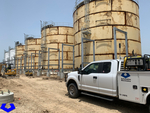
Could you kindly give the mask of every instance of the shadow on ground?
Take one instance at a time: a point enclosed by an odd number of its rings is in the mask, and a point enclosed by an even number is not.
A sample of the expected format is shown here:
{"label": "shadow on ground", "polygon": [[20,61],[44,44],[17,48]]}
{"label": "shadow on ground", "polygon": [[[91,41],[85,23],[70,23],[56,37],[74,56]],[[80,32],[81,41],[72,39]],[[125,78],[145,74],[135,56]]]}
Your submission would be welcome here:
{"label": "shadow on ground", "polygon": [[113,102],[101,99],[88,96],[84,95],[82,95],[78,98],[80,99],[79,102],[83,102],[82,101],[92,104],[106,108],[110,109],[117,110],[122,113],[148,113],[148,107],[144,105],[137,104],[125,101],[119,100],[111,101]]}

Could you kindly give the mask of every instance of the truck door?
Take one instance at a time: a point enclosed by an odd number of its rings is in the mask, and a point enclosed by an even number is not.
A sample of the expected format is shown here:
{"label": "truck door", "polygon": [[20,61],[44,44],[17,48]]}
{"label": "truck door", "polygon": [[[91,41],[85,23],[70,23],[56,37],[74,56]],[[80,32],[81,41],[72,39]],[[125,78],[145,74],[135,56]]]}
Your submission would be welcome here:
{"label": "truck door", "polygon": [[139,74],[136,72],[124,71],[120,71],[122,72],[118,72],[118,87],[119,99],[125,100],[128,101],[136,102],[137,103],[141,101],[142,99],[140,97],[140,91],[141,89],[139,85]]}
{"label": "truck door", "polygon": [[113,74],[112,71],[113,67],[112,69],[112,63],[110,62],[103,62],[102,70],[99,74],[99,93],[107,95],[112,95],[113,87],[113,76],[112,78]]}
{"label": "truck door", "polygon": [[81,89],[87,91],[98,92],[98,82],[99,78],[98,80],[99,63],[93,63],[91,64],[84,69],[82,74],[81,77]]}

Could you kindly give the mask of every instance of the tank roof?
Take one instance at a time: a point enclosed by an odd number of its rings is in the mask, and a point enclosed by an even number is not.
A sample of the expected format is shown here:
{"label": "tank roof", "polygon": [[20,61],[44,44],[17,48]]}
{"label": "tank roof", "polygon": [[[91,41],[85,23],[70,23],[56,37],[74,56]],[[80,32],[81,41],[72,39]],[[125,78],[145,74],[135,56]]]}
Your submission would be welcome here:
{"label": "tank roof", "polygon": [[[79,8],[84,5],[84,0],[78,4],[75,8],[74,12],[72,13],[74,14],[75,11]],[[139,8],[138,0],[129,0],[135,2],[138,6]],[[98,0],[89,0],[89,2],[96,1]]]}

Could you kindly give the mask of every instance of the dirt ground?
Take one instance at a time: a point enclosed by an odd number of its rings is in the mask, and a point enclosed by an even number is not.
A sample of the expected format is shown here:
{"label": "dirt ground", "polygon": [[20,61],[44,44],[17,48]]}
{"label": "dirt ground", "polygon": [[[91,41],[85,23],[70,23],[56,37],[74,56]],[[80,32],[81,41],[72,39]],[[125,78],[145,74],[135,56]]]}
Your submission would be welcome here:
{"label": "dirt ground", "polygon": [[[104,100],[87,96],[83,95],[76,99],[73,99],[68,97],[68,93],[64,81],[62,81],[54,79],[44,80],[40,77],[41,78],[32,78],[21,75],[20,78],[9,79],[1,78],[0,79],[0,90],[4,89],[8,89],[14,93],[14,98],[15,98],[14,102],[13,102],[16,108],[16,109],[11,112],[12,113],[147,113],[148,111],[146,106],[142,105],[135,104],[123,101],[119,101],[111,102]],[[0,110],[0,113],[7,113],[1,110]],[[8,109],[9,108],[9,104],[7,104]]]}

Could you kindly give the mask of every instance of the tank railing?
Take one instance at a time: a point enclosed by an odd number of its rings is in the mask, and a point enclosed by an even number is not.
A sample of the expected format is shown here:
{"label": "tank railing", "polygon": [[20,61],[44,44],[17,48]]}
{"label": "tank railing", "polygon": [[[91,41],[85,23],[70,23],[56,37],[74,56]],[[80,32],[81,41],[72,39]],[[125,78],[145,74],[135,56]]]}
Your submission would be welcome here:
{"label": "tank railing", "polygon": [[[84,0],[76,0],[75,2],[75,6],[73,10],[73,13],[78,7],[77,6],[82,2],[86,1]],[[139,6],[139,0],[130,0],[136,2]],[[88,1],[92,1],[94,0],[90,0]]]}
{"label": "tank railing", "polygon": [[134,1],[138,4],[139,4],[139,0],[132,0]]}
{"label": "tank railing", "polygon": [[41,21],[41,29],[46,26],[48,25],[55,26],[55,23],[52,21]]}
{"label": "tank railing", "polygon": [[51,26],[49,27],[58,26],[68,26],[73,27],[73,23],[65,22],[58,22],[48,21],[44,21],[42,22],[41,20],[41,29],[46,26]]}
{"label": "tank railing", "polygon": [[73,12],[77,9],[77,5],[81,3],[82,2],[84,1],[82,0],[76,0],[75,2],[75,6],[73,10]]}
{"label": "tank railing", "polygon": [[57,22],[56,21],[55,26],[68,26],[73,27],[73,24],[72,23],[64,22]]}
{"label": "tank railing", "polygon": [[24,34],[25,40],[31,38],[31,39],[34,38],[32,39],[36,38],[40,38],[40,36],[38,35],[26,34]]}

